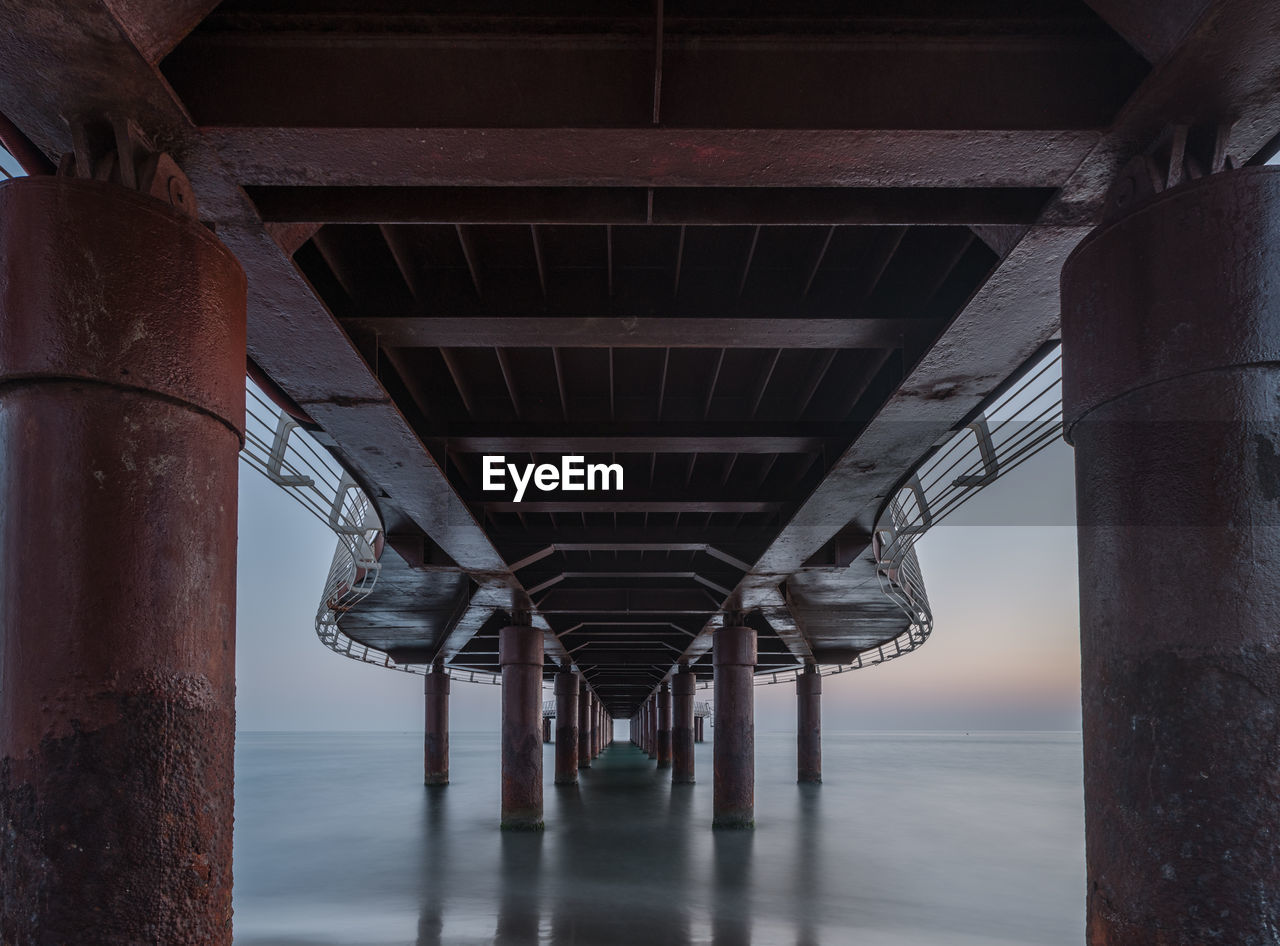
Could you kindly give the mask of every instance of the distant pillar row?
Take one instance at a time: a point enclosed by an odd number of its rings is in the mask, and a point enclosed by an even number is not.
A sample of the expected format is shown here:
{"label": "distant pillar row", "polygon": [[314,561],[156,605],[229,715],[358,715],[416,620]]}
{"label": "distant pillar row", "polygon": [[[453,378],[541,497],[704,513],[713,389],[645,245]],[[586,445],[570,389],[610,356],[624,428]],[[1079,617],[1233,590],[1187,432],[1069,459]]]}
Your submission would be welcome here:
{"label": "distant pillar row", "polygon": [[564,669],[555,676],[556,717],[555,784],[575,784],[578,778],[579,750],[579,728],[578,715],[579,676],[575,671]]}
{"label": "distant pillar row", "polygon": [[694,757],[694,698],[696,687],[696,676],[687,668],[683,668],[672,678],[673,712],[671,734],[672,764],[672,782],[690,784],[695,783]]}
{"label": "distant pillar row", "polygon": [[1264,943],[1280,928],[1280,872],[1277,868],[1275,826],[1280,823],[1280,783],[1275,756],[1280,734],[1280,647],[1280,359],[1280,239],[1280,168],[1255,167],[1211,175],[1174,187],[1090,235],[1068,259],[1062,277],[1064,420],[1076,457],[1087,873],[1087,941],[1102,944]]}
{"label": "distant pillar row", "polygon": [[818,783],[822,781],[821,730],[821,701],[822,679],[815,665],[810,664],[796,677],[797,707],[797,781],[803,783]]}
{"label": "distant pillar row", "polygon": [[234,256],[201,224],[159,200],[111,183],[48,175],[0,183],[0,542],[0,673],[0,940],[15,943],[155,942],[225,946],[231,939],[237,476],[244,417],[246,280]]}
{"label": "distant pillar row", "polygon": [[591,762],[591,695],[585,681],[580,679],[578,699],[579,738],[578,769],[590,768]]}
{"label": "distant pillar row", "polygon": [[529,626],[513,625],[499,631],[499,656],[502,679],[502,805],[501,826],[505,829],[541,829],[543,825],[542,765],[543,754],[541,741],[543,646],[542,631]]}
{"label": "distant pillar row", "polygon": [[725,626],[716,630],[713,637],[714,701],[716,716],[716,736],[713,742],[714,777],[713,782],[713,828],[750,827],[754,825],[754,693],[753,676],[756,663],[756,632],[748,626]]}
{"label": "distant pillar row", "polygon": [[449,708],[450,678],[442,664],[438,663],[425,676],[424,688],[425,693],[424,781],[426,785],[444,785],[449,783]]}

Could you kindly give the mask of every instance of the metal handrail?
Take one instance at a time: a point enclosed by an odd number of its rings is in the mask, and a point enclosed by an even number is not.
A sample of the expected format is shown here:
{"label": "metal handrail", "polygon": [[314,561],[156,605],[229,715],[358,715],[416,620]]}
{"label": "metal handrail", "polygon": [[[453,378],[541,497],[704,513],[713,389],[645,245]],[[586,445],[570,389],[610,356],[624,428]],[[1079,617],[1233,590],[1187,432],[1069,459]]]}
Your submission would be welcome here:
{"label": "metal handrail", "polygon": [[[315,617],[315,631],[322,644],[341,656],[387,669],[422,675],[431,670],[429,665],[396,663],[385,651],[355,641],[341,630],[338,619],[374,591],[381,568],[379,561],[386,541],[382,526],[372,502],[354,480],[297,422],[247,382],[246,387],[246,439],[240,455],[245,464],[263,474],[333,531],[338,540]],[[450,668],[454,681],[500,684],[500,676],[488,673]]]}
{"label": "metal handrail", "polygon": [[[851,662],[818,666],[819,674],[830,675],[876,666],[920,648],[932,634],[934,621],[915,547],[921,536],[990,484],[1010,472],[1058,439],[1062,433],[1061,350],[1057,345],[1008,390],[991,400],[976,418],[918,464],[903,484],[886,502],[872,532],[877,575],[882,591],[908,617],[908,628],[891,641],[857,653]],[[801,671],[800,667],[756,675],[757,686],[794,681]]]}

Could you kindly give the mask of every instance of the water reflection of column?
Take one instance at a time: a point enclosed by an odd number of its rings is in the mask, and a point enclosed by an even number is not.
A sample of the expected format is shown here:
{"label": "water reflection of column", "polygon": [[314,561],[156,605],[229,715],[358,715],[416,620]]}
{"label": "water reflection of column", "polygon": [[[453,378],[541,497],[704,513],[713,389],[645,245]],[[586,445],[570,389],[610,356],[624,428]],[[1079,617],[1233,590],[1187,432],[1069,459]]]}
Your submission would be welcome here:
{"label": "water reflection of column", "polygon": [[754,837],[754,831],[714,831],[713,835],[714,855],[714,872],[712,896],[712,946],[745,946],[751,942],[751,861]]}
{"label": "water reflection of column", "polygon": [[796,833],[796,847],[793,895],[797,918],[796,946],[817,946],[819,939],[818,925],[813,921],[823,894],[822,887],[823,876],[822,863],[823,858],[821,824],[821,789],[819,785],[808,783],[798,786],[798,829]]}
{"label": "water reflection of column", "polygon": [[432,791],[423,793],[425,806],[422,836],[423,865],[421,887],[422,899],[420,908],[416,946],[441,946],[446,902],[446,888],[450,872],[450,863],[447,855],[445,835],[449,792]]}
{"label": "water reflection of column", "polygon": [[[691,890],[695,881],[690,875],[690,837],[696,830],[701,838],[705,826],[693,824],[693,810],[694,788],[687,784],[672,784],[669,799],[669,819],[670,828],[667,845],[668,857],[666,869],[674,890]],[[654,942],[669,943],[675,946],[686,946],[692,942],[692,937],[689,906],[687,901],[683,903],[673,902],[668,910],[663,911],[663,917],[670,927],[660,930],[663,936],[655,937]]]}
{"label": "water reflection of column", "polygon": [[593,881],[593,866],[598,853],[594,848],[595,842],[582,797],[576,790],[558,793],[556,799],[557,829],[554,836],[553,859],[549,867],[547,895],[552,910],[550,942],[556,946],[589,942],[584,935],[587,922],[584,909],[591,906],[584,894]]}
{"label": "water reflection of column", "polygon": [[500,901],[494,942],[494,946],[535,946],[539,943],[540,899],[542,894],[541,871],[543,832],[504,832],[501,837]]}

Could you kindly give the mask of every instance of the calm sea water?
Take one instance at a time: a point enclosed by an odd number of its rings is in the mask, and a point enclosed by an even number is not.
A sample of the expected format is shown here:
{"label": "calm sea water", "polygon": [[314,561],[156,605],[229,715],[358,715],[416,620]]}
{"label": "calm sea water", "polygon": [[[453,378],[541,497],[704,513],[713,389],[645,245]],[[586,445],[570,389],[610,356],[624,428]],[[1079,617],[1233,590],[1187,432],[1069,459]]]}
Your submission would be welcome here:
{"label": "calm sea water", "polygon": [[[833,946],[1079,946],[1085,936],[1080,734],[978,733],[824,734],[824,785],[796,786],[793,736],[757,734],[756,829],[743,832],[711,831],[711,743],[697,746],[698,785],[674,786],[638,751],[621,741],[595,762],[576,789],[546,788],[546,832],[514,835],[498,831],[499,775],[497,735],[453,734],[450,787],[430,790],[421,785],[421,734],[248,734],[238,737],[234,940],[240,946],[490,944],[760,944],[829,944]],[[553,759],[548,745],[544,768],[549,780]]]}

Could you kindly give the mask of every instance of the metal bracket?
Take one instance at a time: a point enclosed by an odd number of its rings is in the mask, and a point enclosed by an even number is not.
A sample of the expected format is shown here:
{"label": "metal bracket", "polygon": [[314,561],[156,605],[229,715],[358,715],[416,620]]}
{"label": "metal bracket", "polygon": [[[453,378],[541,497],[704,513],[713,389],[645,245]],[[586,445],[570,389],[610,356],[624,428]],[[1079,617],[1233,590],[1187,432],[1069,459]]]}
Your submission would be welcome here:
{"label": "metal bracket", "polygon": [[985,415],[968,425],[976,437],[984,471],[980,474],[967,474],[956,477],[953,482],[954,486],[970,488],[985,486],[999,476],[999,462]]}
{"label": "metal bracket", "polygon": [[1130,160],[1108,191],[1103,216],[1103,223],[1113,222],[1127,215],[1150,199],[1180,184],[1206,176],[1234,169],[1235,165],[1227,150],[1231,130],[1235,123],[1233,119],[1227,122],[1170,125],[1146,151]]}
{"label": "metal bracket", "polygon": [[282,473],[286,456],[290,435],[295,428],[299,427],[299,423],[283,413],[279,417],[271,449],[266,464],[266,475],[276,484],[283,487],[310,487],[316,484],[312,477],[301,475],[287,475]]}
{"label": "metal bracket", "polygon": [[158,199],[193,219],[198,219],[198,203],[188,178],[169,154],[159,150],[132,119],[115,116],[106,119],[74,120],[70,122],[73,150],[61,157],[58,175],[88,180],[111,182]]}

